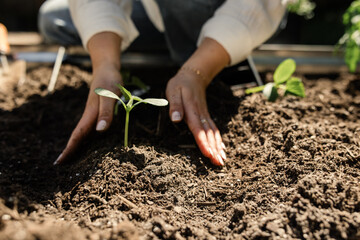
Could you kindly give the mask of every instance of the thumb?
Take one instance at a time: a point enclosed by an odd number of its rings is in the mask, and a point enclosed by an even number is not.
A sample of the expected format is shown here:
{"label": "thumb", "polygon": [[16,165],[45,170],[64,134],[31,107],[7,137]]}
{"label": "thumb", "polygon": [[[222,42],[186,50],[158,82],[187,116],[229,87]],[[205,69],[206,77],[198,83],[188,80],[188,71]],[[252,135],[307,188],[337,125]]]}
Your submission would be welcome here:
{"label": "thumb", "polygon": [[110,126],[113,118],[114,108],[116,100],[111,98],[101,96],[100,98],[99,111],[98,119],[97,120],[96,131],[103,131],[107,130]]}

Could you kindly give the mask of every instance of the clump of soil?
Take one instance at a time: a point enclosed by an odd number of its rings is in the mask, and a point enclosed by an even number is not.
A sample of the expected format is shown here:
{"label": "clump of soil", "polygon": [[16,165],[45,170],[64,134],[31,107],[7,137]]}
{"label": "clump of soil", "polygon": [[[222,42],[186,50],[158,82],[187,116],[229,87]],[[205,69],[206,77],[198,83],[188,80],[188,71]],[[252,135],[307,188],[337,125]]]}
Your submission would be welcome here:
{"label": "clump of soil", "polygon": [[[46,89],[51,73],[51,67],[45,66],[29,69],[25,83],[21,86],[15,85],[7,92],[0,95],[0,239],[230,239],[360,239],[360,94],[357,79],[352,75],[341,74],[335,79],[321,77],[301,76],[305,84],[307,97],[303,99],[290,96],[282,98],[274,103],[267,102],[261,94],[246,96],[240,91],[232,92],[229,86],[220,80],[214,82],[208,89],[208,103],[211,114],[221,132],[226,145],[228,159],[224,168],[213,167],[200,153],[193,138],[185,124],[172,124],[168,117],[167,109],[141,105],[132,111],[130,127],[130,148],[123,148],[123,112],[115,119],[110,130],[103,134],[93,133],[82,147],[72,163],[59,167],[51,165],[64,147],[71,132],[80,118],[85,105],[91,74],[85,69],[65,64],[61,70],[55,93],[48,94]],[[165,84],[158,84],[147,94],[152,97],[164,97]]]}

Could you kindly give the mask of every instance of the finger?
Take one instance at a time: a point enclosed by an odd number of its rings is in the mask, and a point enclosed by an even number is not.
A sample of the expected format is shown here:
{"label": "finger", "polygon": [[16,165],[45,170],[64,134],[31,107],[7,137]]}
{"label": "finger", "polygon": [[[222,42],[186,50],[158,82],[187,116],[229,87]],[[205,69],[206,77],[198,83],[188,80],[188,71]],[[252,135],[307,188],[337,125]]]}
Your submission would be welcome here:
{"label": "finger", "polygon": [[59,165],[64,163],[70,160],[71,156],[75,153],[81,143],[89,134],[92,130],[96,122],[97,116],[97,109],[90,106],[87,106],[82,117],[73,131],[64,150],[53,164],[55,165]]}
{"label": "finger", "polygon": [[225,150],[225,146],[222,140],[222,138],[219,130],[216,126],[216,125],[212,119],[211,118],[207,121],[209,121],[210,126],[212,129],[214,133],[215,137],[216,145],[217,149],[221,156],[223,160],[225,160],[227,159],[226,154],[224,150]]}
{"label": "finger", "polygon": [[166,92],[167,99],[169,100],[169,111],[170,119],[174,122],[179,122],[183,119],[184,113],[183,103],[182,99],[181,88],[173,88],[170,86],[168,86]]}
{"label": "finger", "polygon": [[215,132],[211,123],[213,121],[209,118],[211,117],[201,117],[200,120],[203,126],[207,136],[207,140],[209,145],[211,149],[214,154],[213,158],[211,158],[212,163],[216,165],[224,165],[223,159],[217,146],[217,142],[215,134]]}
{"label": "finger", "polygon": [[195,105],[190,105],[185,109],[185,113],[186,121],[190,130],[191,131],[200,150],[204,156],[209,158],[214,165],[220,166],[222,165],[217,156],[215,151],[214,153],[214,149],[209,143],[208,137],[206,132],[200,120],[199,113],[198,115],[198,110],[193,106]]}
{"label": "finger", "polygon": [[104,131],[108,129],[111,124],[113,117],[115,103],[115,99],[113,99],[106,97],[100,97],[99,112],[98,118],[97,120],[96,131]]}

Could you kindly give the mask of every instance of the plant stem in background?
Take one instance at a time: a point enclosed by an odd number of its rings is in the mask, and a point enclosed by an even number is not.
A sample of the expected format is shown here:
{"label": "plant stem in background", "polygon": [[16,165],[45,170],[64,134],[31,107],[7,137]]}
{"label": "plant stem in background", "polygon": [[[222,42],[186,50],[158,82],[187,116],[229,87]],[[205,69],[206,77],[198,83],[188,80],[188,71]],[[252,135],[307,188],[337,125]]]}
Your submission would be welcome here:
{"label": "plant stem in background", "polygon": [[265,86],[266,85],[261,85],[263,86],[259,86],[251,88],[245,90],[245,93],[248,94],[255,93],[263,91],[263,90]]}

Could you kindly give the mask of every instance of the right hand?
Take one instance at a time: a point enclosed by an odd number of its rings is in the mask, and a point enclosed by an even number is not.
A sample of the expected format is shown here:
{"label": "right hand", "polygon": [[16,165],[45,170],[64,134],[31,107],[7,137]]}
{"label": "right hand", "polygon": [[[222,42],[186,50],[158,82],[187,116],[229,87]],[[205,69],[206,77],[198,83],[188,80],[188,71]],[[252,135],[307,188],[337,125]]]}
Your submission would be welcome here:
{"label": "right hand", "polygon": [[120,91],[116,84],[122,83],[122,78],[118,68],[109,64],[103,63],[95,68],[93,74],[93,81],[92,81],[85,109],[83,114],[77,125],[73,131],[69,140],[65,148],[53,165],[58,165],[70,160],[71,156],[75,153],[79,146],[94,128],[98,131],[104,131],[108,129],[112,121],[114,112],[115,100],[110,98],[98,96],[94,91],[94,90],[99,87],[107,89],[119,95]]}
{"label": "right hand", "polygon": [[116,84],[122,84],[122,78],[120,72],[120,55],[121,37],[114,33],[110,32],[101,32],[91,37],[87,44],[92,62],[93,72],[93,79],[84,112],[79,122],[73,131],[65,148],[54,163],[54,165],[60,164],[70,160],[71,156],[75,153],[79,146],[94,128],[98,131],[104,131],[108,129],[112,121],[115,103],[115,100],[107,97],[101,97],[94,92],[95,89],[99,87],[109,90],[119,95],[120,91]]}

